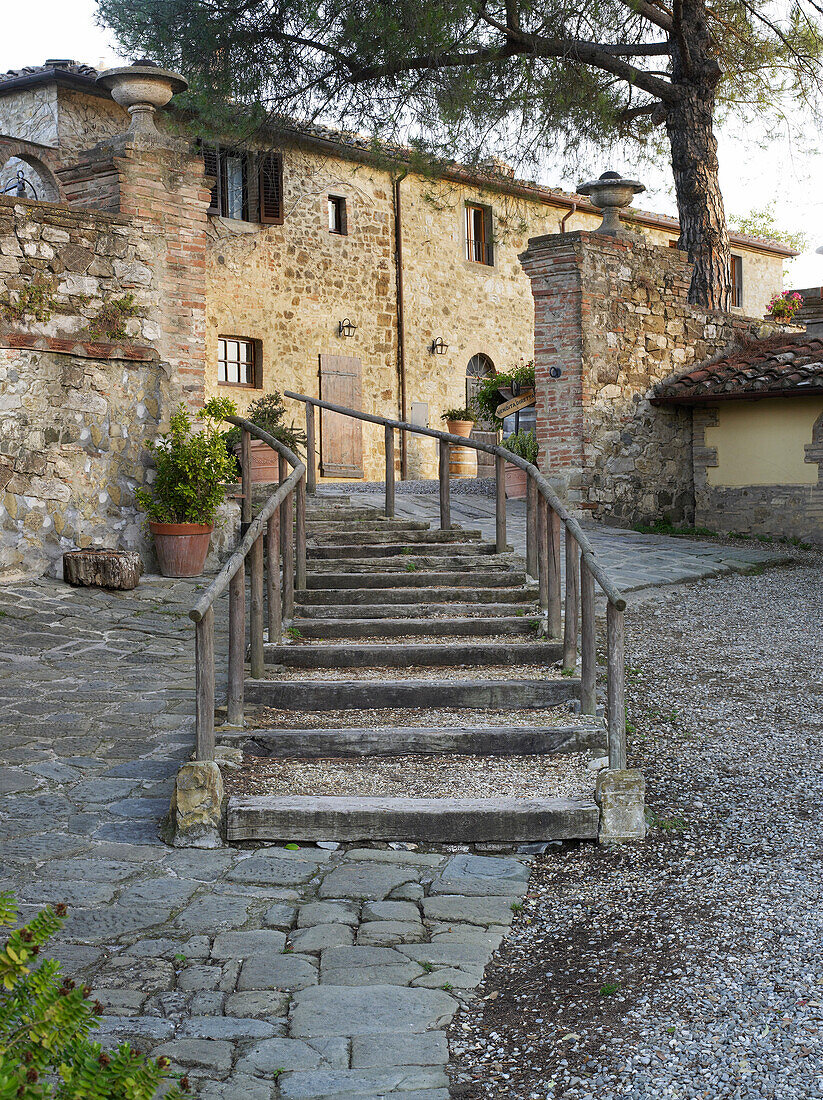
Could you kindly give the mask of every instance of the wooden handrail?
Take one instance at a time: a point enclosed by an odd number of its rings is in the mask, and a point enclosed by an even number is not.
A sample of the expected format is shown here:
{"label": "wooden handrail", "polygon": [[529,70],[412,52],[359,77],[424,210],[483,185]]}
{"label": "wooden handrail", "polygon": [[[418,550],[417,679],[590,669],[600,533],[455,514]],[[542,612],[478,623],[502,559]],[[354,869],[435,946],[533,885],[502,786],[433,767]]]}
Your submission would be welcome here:
{"label": "wooden handrail", "polygon": [[[228,587],[229,593],[229,639],[227,721],[234,725],[242,725],[245,664],[245,573],[247,560],[251,571],[250,636],[251,675],[259,678],[264,674],[265,656],[263,629],[265,588],[268,604],[269,642],[276,641],[272,631],[280,633],[283,619],[291,614],[295,569],[291,525],[289,521],[287,538],[280,539],[281,521],[291,517],[293,497],[297,499],[297,563],[298,587],[305,585],[305,494],[307,467],[287,446],[246,419],[234,415],[223,418],[241,429],[242,501],[243,534],[240,543],[188,614],[195,624],[196,720],[196,756],[198,760],[213,760],[215,747],[214,726],[215,685],[214,603]],[[278,455],[279,484],[267,499],[258,515],[252,521],[251,436],[263,441]],[[280,566],[281,548],[283,552],[283,578],[281,606]],[[264,560],[264,529],[268,549],[267,564]],[[288,464],[293,470],[287,475]]]}
{"label": "wooden handrail", "polygon": [[610,603],[620,610],[625,610],[626,601],[622,594],[606,575],[600,565],[595,551],[576,518],[570,514],[546,478],[533,464],[498,445],[489,444],[437,430],[353,410],[301,394],[283,390],[284,396],[333,412],[367,422],[433,438],[450,445],[459,445],[492,454],[523,470],[535,481],[538,490],[573,535],[588,566]]}
{"label": "wooden handrail", "polygon": [[[397,430],[438,440],[440,529],[450,529],[449,451],[452,446],[465,447],[495,455],[496,499],[495,549],[498,554],[506,551],[505,462],[511,464],[527,473],[526,561],[528,574],[537,579],[540,604],[547,634],[560,640],[562,604],[566,603],[563,631],[563,669],[575,668],[579,653],[581,668],[581,713],[596,714],[596,669],[594,584],[595,580],[607,597],[607,658],[608,670],[607,715],[609,764],[614,770],[626,768],[624,614],[626,600],[601,567],[595,551],[577,519],[571,515],[545,476],[531,463],[503,447],[341,406],[306,395],[284,390],[284,396],[304,403],[313,444],[314,407],[384,427],[386,458],[386,517],[395,515],[393,433]],[[560,586],[561,522],[565,529],[565,602]],[[315,485],[313,445],[306,459],[312,468],[307,481]]]}

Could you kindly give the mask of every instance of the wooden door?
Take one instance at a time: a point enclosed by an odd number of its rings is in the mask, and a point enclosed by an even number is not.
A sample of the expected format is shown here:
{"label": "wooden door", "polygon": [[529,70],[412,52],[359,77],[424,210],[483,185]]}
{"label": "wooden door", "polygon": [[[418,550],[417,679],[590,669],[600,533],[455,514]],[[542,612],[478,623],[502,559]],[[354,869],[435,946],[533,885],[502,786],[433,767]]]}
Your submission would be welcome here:
{"label": "wooden door", "polygon": [[[322,476],[363,478],[363,446],[361,421],[322,409],[320,418],[321,450],[320,469]],[[362,366],[360,358],[329,354],[320,354],[320,396],[322,400],[362,412]]]}

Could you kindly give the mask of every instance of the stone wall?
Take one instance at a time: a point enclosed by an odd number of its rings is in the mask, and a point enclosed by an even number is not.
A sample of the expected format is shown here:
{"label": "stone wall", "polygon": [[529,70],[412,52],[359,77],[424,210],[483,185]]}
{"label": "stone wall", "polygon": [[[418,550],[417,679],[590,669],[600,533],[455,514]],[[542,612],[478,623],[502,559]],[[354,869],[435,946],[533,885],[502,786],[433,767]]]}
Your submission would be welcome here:
{"label": "stone wall", "polygon": [[[532,284],[535,306],[538,435],[541,442],[541,465],[570,502],[604,520],[625,525],[662,519],[675,523],[694,522],[694,494],[689,413],[649,405],[649,390],[655,383],[728,349],[738,340],[764,336],[776,328],[770,322],[698,309],[687,301],[691,267],[684,252],[654,245],[640,235],[612,238],[584,231],[533,239],[521,259]],[[551,378],[551,367],[562,371],[558,379]]]}
{"label": "stone wall", "polygon": [[[718,426],[718,408],[697,406],[692,410],[695,501],[695,524],[722,533],[734,533],[782,538],[793,538],[823,546],[823,413],[813,426],[811,442],[805,445],[805,461],[818,469],[817,480],[812,484],[735,486],[712,484],[711,471],[718,463],[717,447],[707,445],[707,430]],[[786,448],[796,448],[803,445],[797,438],[786,439]]]}

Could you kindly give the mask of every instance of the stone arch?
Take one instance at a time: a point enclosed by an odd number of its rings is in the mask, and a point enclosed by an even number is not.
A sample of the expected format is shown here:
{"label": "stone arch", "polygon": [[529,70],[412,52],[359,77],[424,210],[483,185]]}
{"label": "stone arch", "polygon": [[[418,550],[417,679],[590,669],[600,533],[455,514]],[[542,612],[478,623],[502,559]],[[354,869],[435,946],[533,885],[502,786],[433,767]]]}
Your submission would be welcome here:
{"label": "stone arch", "polygon": [[477,352],[469,359],[466,370],[466,380],[465,384],[466,396],[466,406],[470,407],[482,381],[495,373],[495,366],[490,356],[485,353]]}
{"label": "stone arch", "polygon": [[16,183],[18,172],[23,172],[26,181],[24,197],[28,200],[33,200],[56,203],[65,201],[65,195],[54,170],[59,165],[54,151],[27,142],[0,138],[0,192],[17,198]]}

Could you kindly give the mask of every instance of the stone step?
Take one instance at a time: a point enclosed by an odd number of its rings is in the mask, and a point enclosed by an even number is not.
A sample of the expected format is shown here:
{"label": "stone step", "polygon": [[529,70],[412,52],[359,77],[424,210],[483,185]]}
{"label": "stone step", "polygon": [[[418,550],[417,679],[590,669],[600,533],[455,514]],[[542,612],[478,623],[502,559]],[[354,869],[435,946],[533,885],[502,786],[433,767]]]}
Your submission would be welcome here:
{"label": "stone step", "polygon": [[[481,532],[477,530],[455,528],[447,530],[432,530],[427,526],[413,530],[379,530],[364,524],[364,530],[358,532],[357,542],[362,545],[383,544],[397,544],[415,547],[419,544],[458,543],[477,541],[481,539]],[[340,535],[332,531],[321,534],[312,533],[312,540],[317,545],[336,545],[340,540]]]}
{"label": "stone step", "polygon": [[472,641],[465,643],[417,643],[358,645],[266,644],[265,649],[266,661],[292,668],[317,669],[367,668],[448,667],[460,665],[488,666],[525,665],[536,662],[552,664],[562,657],[562,643],[549,641],[529,642]]}
{"label": "stone step", "polygon": [[499,571],[507,566],[524,568],[523,560],[510,562],[493,554],[484,555],[470,554],[452,556],[448,546],[441,554],[429,547],[423,554],[400,554],[396,552],[383,556],[377,554],[371,556],[372,547],[358,548],[358,552],[365,556],[349,557],[317,557],[311,554],[307,555],[307,566],[311,574],[321,575],[343,571],[352,573],[373,572],[377,567],[381,572],[404,573],[413,573],[421,571],[446,571],[466,573],[485,573]]}
{"label": "stone step", "polygon": [[579,696],[580,680],[573,678],[544,679],[436,680],[315,681],[251,679],[246,682],[245,695],[246,702],[283,710],[313,711],[350,709],[394,709],[403,708],[518,709],[555,706]]}
{"label": "stone step", "polygon": [[378,513],[371,516],[352,521],[342,519],[335,521],[318,520],[313,517],[307,517],[307,532],[309,537],[319,534],[338,535],[342,533],[358,535],[365,531],[369,532],[376,530],[389,532],[400,531],[430,531],[430,525],[424,521],[392,519],[388,519]]}
{"label": "stone step", "polygon": [[376,571],[369,574],[349,573],[344,572],[329,574],[308,575],[307,580],[307,590],[337,589],[444,588],[457,588],[461,586],[472,589],[480,587],[495,588],[508,588],[526,583],[525,571],[515,570],[501,570],[484,573],[480,576],[470,573],[437,571],[397,572]]}
{"label": "stone step", "polygon": [[528,617],[483,616],[428,618],[378,619],[370,618],[330,619],[326,620],[294,618],[291,625],[305,638],[324,639],[338,638],[343,639],[368,638],[451,637],[515,634],[531,636],[538,645],[536,624],[541,620],[536,616]]}
{"label": "stone step", "polygon": [[522,617],[529,616],[533,619],[539,617],[539,610],[532,593],[533,606],[525,607],[523,603],[474,603],[422,602],[387,604],[361,604],[345,602],[339,605],[323,604],[314,605],[301,602],[298,606],[300,619],[319,619],[416,618],[429,617],[436,618],[452,616],[465,617],[480,614],[484,617]]}
{"label": "stone step", "polygon": [[311,562],[342,559],[346,561],[379,558],[397,559],[397,563],[404,566],[410,561],[417,562],[428,559],[445,559],[465,561],[469,564],[478,563],[480,559],[495,557],[495,545],[491,543],[438,543],[416,544],[412,547],[396,543],[366,545],[346,540],[334,545],[315,545],[310,537],[307,542],[307,559]]}
{"label": "stone step", "polygon": [[603,726],[585,726],[524,727],[510,726],[488,727],[401,727],[385,729],[360,728],[274,729],[226,730],[219,733],[221,744],[240,743],[250,754],[263,757],[294,758],[352,757],[449,754],[498,756],[521,755],[550,755],[599,748],[606,742]]}
{"label": "stone step", "polygon": [[[352,607],[351,617],[356,617],[362,613],[370,615],[385,606],[391,607],[390,615],[415,615],[446,604],[455,615],[462,614],[462,606],[451,607],[453,603],[467,602],[471,611],[478,605],[501,604],[535,604],[537,600],[537,588],[511,587],[502,584],[483,588],[445,586],[392,588],[334,587],[297,591],[295,598],[296,608],[338,608],[344,618],[346,608]],[[512,574],[504,574],[509,579]]]}
{"label": "stone step", "polygon": [[414,841],[428,843],[522,843],[553,840],[597,839],[599,820],[598,805],[586,798],[514,799],[395,798],[261,795],[257,796],[234,796],[228,799],[227,840],[306,841],[332,839],[341,842],[361,841]]}

